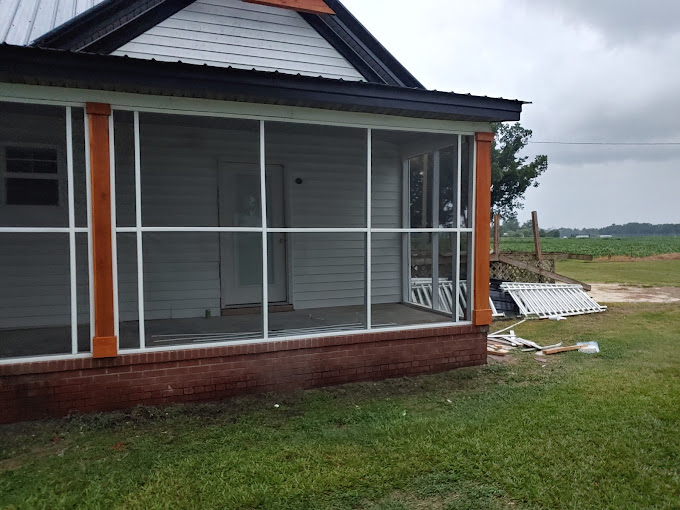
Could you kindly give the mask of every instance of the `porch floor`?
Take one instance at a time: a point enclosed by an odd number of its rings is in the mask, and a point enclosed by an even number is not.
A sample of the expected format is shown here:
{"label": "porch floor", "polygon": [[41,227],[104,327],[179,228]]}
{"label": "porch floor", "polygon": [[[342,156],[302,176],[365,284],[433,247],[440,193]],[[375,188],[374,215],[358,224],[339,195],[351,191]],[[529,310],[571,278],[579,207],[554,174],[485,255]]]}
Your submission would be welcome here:
{"label": "porch floor", "polygon": [[[203,343],[238,341],[261,338],[261,313],[202,318],[147,320],[145,331],[147,347],[160,347],[174,345],[192,345]],[[365,312],[363,306],[347,306],[277,312],[269,312],[269,336],[273,338],[365,329]],[[32,356],[70,352],[70,328],[65,327],[0,330],[0,358]],[[373,328],[404,326],[445,322],[449,319],[445,315],[415,308],[410,306],[395,303],[372,305]],[[120,348],[125,349],[139,347],[138,321],[120,323]],[[81,325],[78,330],[80,352],[89,352],[89,327]]]}

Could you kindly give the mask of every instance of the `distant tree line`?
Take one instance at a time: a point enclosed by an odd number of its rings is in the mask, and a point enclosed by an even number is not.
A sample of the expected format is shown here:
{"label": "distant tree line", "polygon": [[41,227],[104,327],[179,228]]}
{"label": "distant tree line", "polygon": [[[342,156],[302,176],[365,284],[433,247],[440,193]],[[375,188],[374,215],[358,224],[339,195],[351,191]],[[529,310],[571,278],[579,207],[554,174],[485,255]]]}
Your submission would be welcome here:
{"label": "distant tree line", "polygon": [[680,235],[680,224],[662,224],[656,225],[648,223],[629,223],[622,225],[615,224],[602,228],[585,228],[581,229],[563,228],[559,229],[561,236],[572,237],[570,236],[585,235],[595,236],[604,235],[609,235],[622,237],[643,236],[676,236]]}
{"label": "distant tree line", "polygon": [[[584,228],[580,229],[574,228],[544,229],[540,229],[540,233],[541,237],[573,237],[581,235],[587,235],[592,237],[596,237],[602,235],[611,235],[617,237],[671,236],[680,236],[680,224],[662,224],[656,225],[648,223],[628,223],[623,225],[614,224],[607,227],[599,228]],[[502,220],[501,229],[501,235],[508,237],[533,237],[532,225],[530,220],[520,224],[515,215]]]}

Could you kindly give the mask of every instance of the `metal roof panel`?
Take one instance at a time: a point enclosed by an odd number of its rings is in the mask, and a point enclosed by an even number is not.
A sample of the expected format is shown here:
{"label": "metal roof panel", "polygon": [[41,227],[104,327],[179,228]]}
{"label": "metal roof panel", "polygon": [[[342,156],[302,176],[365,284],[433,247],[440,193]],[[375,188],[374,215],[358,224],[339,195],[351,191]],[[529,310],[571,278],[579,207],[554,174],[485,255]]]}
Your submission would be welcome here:
{"label": "metal roof panel", "polygon": [[0,0],[0,43],[5,43],[24,46],[29,44],[34,40],[105,0]]}

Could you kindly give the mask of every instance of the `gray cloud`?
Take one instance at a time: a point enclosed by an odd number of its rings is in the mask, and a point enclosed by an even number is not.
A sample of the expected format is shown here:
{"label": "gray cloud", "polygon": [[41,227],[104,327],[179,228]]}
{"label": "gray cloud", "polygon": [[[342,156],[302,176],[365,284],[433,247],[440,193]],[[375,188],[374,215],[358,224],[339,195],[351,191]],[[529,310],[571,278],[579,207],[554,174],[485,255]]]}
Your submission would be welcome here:
{"label": "gray cloud", "polygon": [[603,35],[609,41],[614,44],[624,43],[635,44],[645,40],[661,39],[677,33],[680,16],[680,3],[676,0],[656,0],[652,1],[634,0],[551,0],[547,2],[543,0],[523,0],[535,8],[563,16],[568,23],[587,25]]}
{"label": "gray cloud", "polygon": [[[348,7],[427,87],[483,95],[525,99],[534,102],[523,109],[522,124],[534,131],[534,140],[621,142],[680,141],[680,65],[680,0],[486,0],[482,2],[420,0],[416,9],[408,0],[344,0]],[[680,207],[674,205],[676,190],[680,188],[680,147],[584,146],[530,145],[526,154],[548,154],[550,165],[539,186],[528,193],[525,211],[519,216],[526,219],[532,209],[539,210],[547,225],[560,226],[600,225],[629,221],[680,222]],[[385,4],[390,3],[389,15],[385,14]]]}

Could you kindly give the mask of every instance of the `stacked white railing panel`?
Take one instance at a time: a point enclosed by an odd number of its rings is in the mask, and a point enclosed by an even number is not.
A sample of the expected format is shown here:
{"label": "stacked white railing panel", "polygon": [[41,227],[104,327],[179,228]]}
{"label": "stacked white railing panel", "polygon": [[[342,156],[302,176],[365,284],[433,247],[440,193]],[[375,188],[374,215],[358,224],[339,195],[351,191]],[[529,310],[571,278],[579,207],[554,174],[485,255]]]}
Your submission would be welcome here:
{"label": "stacked white railing panel", "polygon": [[580,285],[562,284],[526,283],[505,282],[499,287],[504,291],[508,292],[519,307],[520,315],[531,317],[546,318],[556,316],[569,316],[604,312],[607,308],[599,304],[589,296]]}

